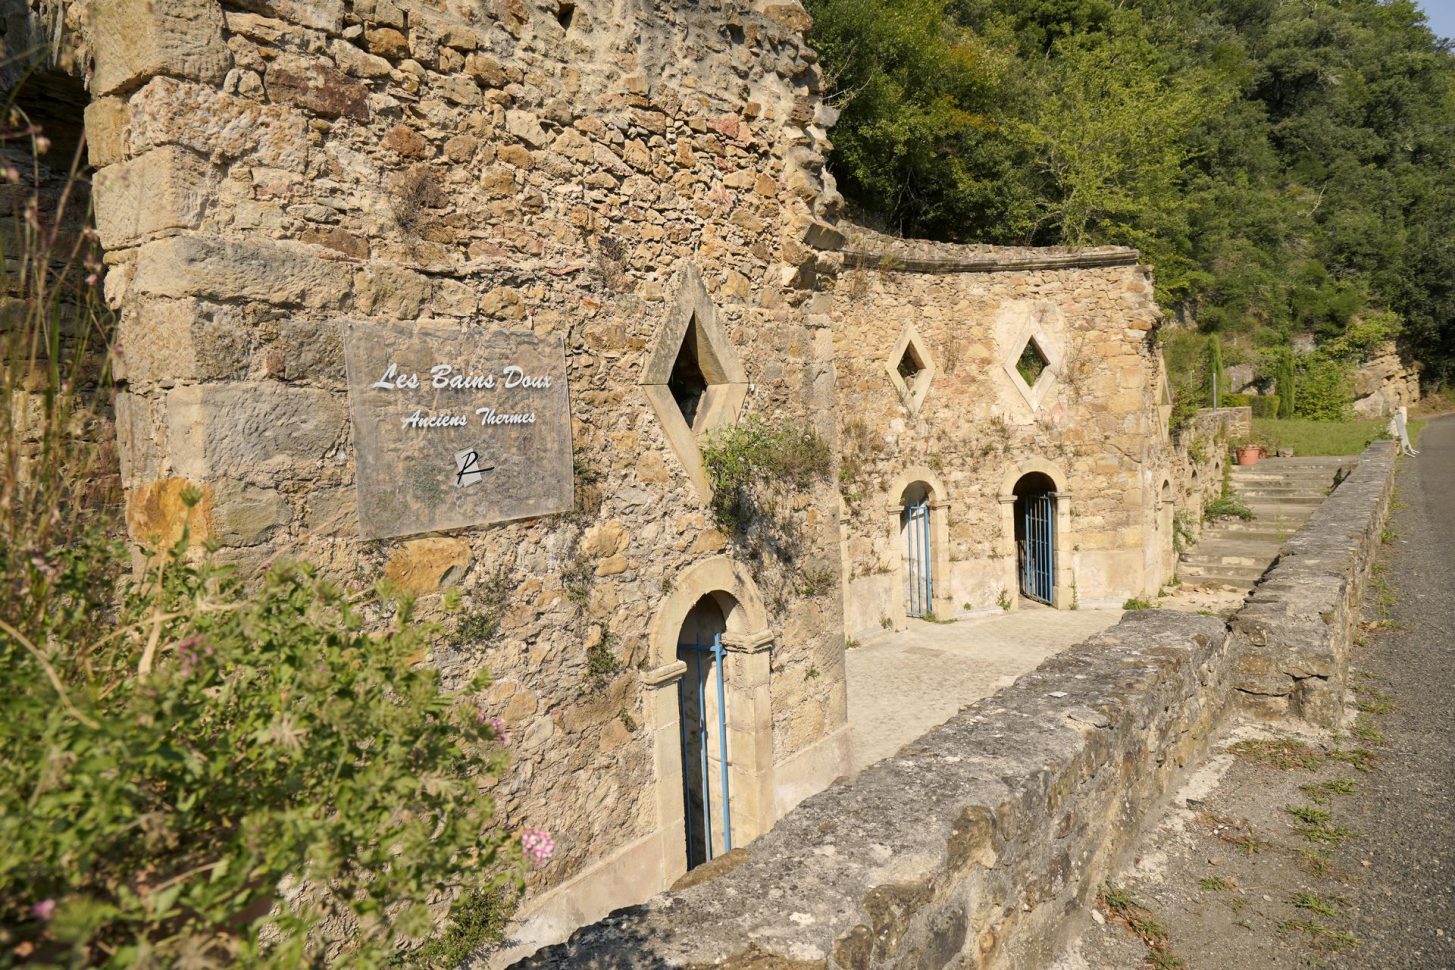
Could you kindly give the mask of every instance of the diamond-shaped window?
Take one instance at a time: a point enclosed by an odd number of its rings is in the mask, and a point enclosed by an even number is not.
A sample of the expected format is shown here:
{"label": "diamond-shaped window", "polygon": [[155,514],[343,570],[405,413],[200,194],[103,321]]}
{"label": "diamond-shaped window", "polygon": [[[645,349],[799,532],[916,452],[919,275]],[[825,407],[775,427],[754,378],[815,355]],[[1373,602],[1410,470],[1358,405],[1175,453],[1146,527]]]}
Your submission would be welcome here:
{"label": "diamond-shaped window", "polygon": [[1049,361],[1036,343],[1035,339],[1031,338],[1027,342],[1016,363],[1016,369],[1027,385],[1033,387],[1049,365]]}
{"label": "diamond-shaped window", "polygon": [[714,306],[696,267],[688,262],[681,271],[675,303],[670,317],[656,336],[640,381],[661,423],[666,439],[702,498],[711,495],[697,442],[713,431],[735,422],[747,393],[747,376],[724,330],[720,327]]}
{"label": "diamond-shaped window", "polygon": [[936,368],[926,344],[912,324],[905,327],[886,361],[886,366],[892,383],[911,414],[918,412],[929,390]]}
{"label": "diamond-shaped window", "polygon": [[695,314],[690,321],[674,362],[667,386],[684,419],[689,426],[693,424],[700,405],[710,386],[702,372],[697,353],[696,319]]}
{"label": "diamond-shaped window", "polygon": [[1053,379],[1060,370],[1061,361],[1057,338],[1051,336],[1060,330],[1060,313],[1053,304],[1018,302],[1006,306],[1002,312],[1007,318],[1009,339],[1002,345],[1005,355],[1001,361],[1005,374],[1033,412],[1038,410],[1042,402],[1057,386]]}

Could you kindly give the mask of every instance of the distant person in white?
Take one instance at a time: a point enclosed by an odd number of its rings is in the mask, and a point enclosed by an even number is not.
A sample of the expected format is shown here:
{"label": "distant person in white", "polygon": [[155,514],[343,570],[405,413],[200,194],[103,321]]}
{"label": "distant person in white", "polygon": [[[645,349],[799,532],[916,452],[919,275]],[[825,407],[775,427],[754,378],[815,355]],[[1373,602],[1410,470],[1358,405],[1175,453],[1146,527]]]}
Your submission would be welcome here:
{"label": "distant person in white", "polygon": [[1398,438],[1400,445],[1400,453],[1405,455],[1414,456],[1420,453],[1411,446],[1408,434],[1407,421],[1407,407],[1401,406],[1394,411],[1389,424],[1389,432],[1392,437]]}

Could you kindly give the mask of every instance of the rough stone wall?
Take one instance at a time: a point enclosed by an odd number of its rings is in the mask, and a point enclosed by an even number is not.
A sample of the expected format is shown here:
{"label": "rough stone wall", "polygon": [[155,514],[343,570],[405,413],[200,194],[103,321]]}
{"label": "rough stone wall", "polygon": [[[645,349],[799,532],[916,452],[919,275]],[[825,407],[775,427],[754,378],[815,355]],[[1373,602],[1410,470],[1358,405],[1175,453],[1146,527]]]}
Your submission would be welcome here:
{"label": "rough stone wall", "polygon": [[853,779],[807,800],[758,843],[693,873],[691,883],[580,931],[566,944],[545,950],[518,966],[542,970],[637,970],[708,966],[856,970],[872,968],[1037,968],[1049,965],[1108,876],[1186,767],[1198,761],[1226,708],[1229,636],[1221,620],[1161,611],[1130,612],[1117,626],[1050,661]]}
{"label": "rough stone wall", "polygon": [[1285,547],[1232,624],[1237,667],[1234,680],[1243,708],[1268,719],[1295,718],[1326,727],[1338,726],[1343,717],[1350,648],[1361,599],[1377,554],[1394,489],[1395,454],[1393,441],[1377,441],[1368,446],[1355,468]]}
{"label": "rough stone wall", "polygon": [[[1161,360],[1151,340],[1159,318],[1148,273],[1131,250],[1024,250],[905,242],[858,230],[851,232],[833,307],[845,503],[845,594],[849,634],[860,636],[902,619],[898,512],[903,486],[924,476],[947,507],[947,577],[937,577],[936,612],[944,616],[993,607],[1016,597],[1014,536],[1009,534],[1007,496],[1021,472],[1053,467],[1069,508],[1069,535],[1061,538],[1058,558],[1070,566],[1062,607],[1112,603],[1154,592],[1170,573],[1171,538],[1160,505],[1170,457]],[[892,376],[899,344],[908,331],[932,372],[915,396]],[[1031,389],[1011,372],[1027,340],[1034,338],[1051,363]]]}
{"label": "rough stone wall", "polygon": [[[84,114],[95,174],[97,222],[108,255],[107,296],[120,313],[120,435],[133,535],[173,537],[181,526],[180,490],[193,482],[207,492],[196,531],[221,543],[220,557],[256,569],[284,555],[302,557],[353,583],[389,577],[436,609],[441,583],[459,585],[466,612],[499,622],[495,636],[446,638],[432,658],[455,683],[482,667],[496,676],[487,696],[513,736],[514,769],[493,793],[507,824],[531,822],[552,828],[559,856],[535,876],[527,912],[568,883],[557,920],[571,924],[657,890],[680,869],[681,836],[664,830],[659,787],[670,784],[671,757],[663,755],[675,630],[653,631],[658,609],[694,566],[746,561],[730,538],[713,528],[705,501],[637,382],[691,263],[748,372],[744,411],[808,424],[832,438],[832,348],[811,240],[838,201],[822,169],[828,111],[818,105],[820,79],[798,2],[474,0],[167,0],[99,0],[84,6],[92,101]],[[577,471],[574,513],[414,540],[360,542],[340,328],[359,318],[528,331],[565,340]],[[791,569],[765,561],[731,594],[767,604],[744,650],[770,648],[771,668],[754,675],[772,707],[760,736],[768,786],[748,833],[839,773],[846,736],[840,608],[836,596],[803,594]],[[837,558],[837,498],[826,484],[794,501],[811,556],[832,566]],[[618,880],[592,896],[594,877]]]}
{"label": "rough stone wall", "polygon": [[1219,497],[1222,491],[1225,470],[1230,464],[1230,442],[1251,433],[1251,407],[1239,407],[1199,410],[1175,433],[1172,463],[1176,508],[1182,515],[1182,523],[1194,541],[1200,537],[1203,525],[1202,512],[1206,505]]}
{"label": "rough stone wall", "polygon": [[1413,405],[1420,400],[1420,365],[1403,357],[1395,343],[1391,341],[1381,347],[1370,360],[1360,365],[1355,371],[1353,411],[1358,418],[1373,418],[1387,416],[1399,407]]}

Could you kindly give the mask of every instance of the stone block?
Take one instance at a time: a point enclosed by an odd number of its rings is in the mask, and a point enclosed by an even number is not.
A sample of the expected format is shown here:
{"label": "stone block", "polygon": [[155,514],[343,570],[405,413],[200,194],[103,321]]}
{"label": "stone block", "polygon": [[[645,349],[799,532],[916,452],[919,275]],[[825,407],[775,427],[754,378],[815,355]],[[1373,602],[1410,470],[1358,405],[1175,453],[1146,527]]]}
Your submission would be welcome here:
{"label": "stone block", "polygon": [[367,87],[331,66],[326,60],[283,53],[268,65],[264,78],[265,91],[271,101],[295,105],[318,116],[331,119],[346,117],[362,122],[368,120]]}
{"label": "stone block", "polygon": [[225,479],[209,484],[210,508],[209,534],[226,546],[251,546],[266,541],[292,521],[292,512],[285,498],[275,489],[263,488],[232,479]]}
{"label": "stone block", "polygon": [[270,486],[281,478],[297,478],[313,469],[335,445],[345,429],[346,413],[343,404],[327,391],[268,382],[191,385],[170,390],[166,398],[166,419],[170,462],[177,475],[201,481],[229,478]]}
{"label": "stone block", "polygon": [[[185,528],[192,543],[199,543],[208,538],[212,501],[210,489],[182,478],[166,478],[138,485],[128,491],[126,512],[127,523],[131,536],[138,541],[147,544],[155,543],[160,547],[172,546],[179,541]],[[195,489],[202,498],[190,509],[183,500],[183,494],[189,489]]]}
{"label": "stone block", "polygon": [[531,148],[536,149],[544,147],[550,139],[540,124],[538,118],[532,113],[521,110],[508,110],[506,114],[506,126],[507,130]]}
{"label": "stone block", "polygon": [[120,161],[124,157],[126,137],[125,129],[128,117],[127,103],[118,97],[95,99],[85,107],[84,116],[88,161],[93,168],[102,168]]}
{"label": "stone block", "polygon": [[358,308],[365,315],[403,319],[414,319],[419,317],[425,304],[430,298],[432,290],[430,279],[424,275],[399,267],[386,264],[372,264],[357,275],[355,297]]}
{"label": "stone block", "polygon": [[404,542],[392,553],[385,570],[385,578],[407,592],[418,594],[432,593],[447,585],[457,583],[465,574],[469,561],[469,546],[463,539],[431,537]]}
{"label": "stone block", "polygon": [[298,305],[317,308],[340,306],[350,292],[352,279],[347,266],[321,258],[306,247],[272,242],[231,240],[205,234],[186,234],[151,242],[140,249],[131,285],[136,292],[172,297],[197,296],[222,300],[251,299],[278,305]]}
{"label": "stone block", "polygon": [[86,32],[95,66],[90,86],[93,97],[132,88],[158,74],[212,83],[219,82],[231,66],[231,56],[223,38],[224,21],[221,4],[213,0],[108,0],[88,6],[89,20]]}
{"label": "stone block", "polygon": [[362,50],[346,40],[334,40],[330,46],[330,53],[338,67],[346,74],[361,77],[387,77],[393,69],[386,59]]}
{"label": "stone block", "polygon": [[304,27],[335,34],[339,33],[343,27],[344,9],[343,0],[233,0],[236,7],[249,10]]}
{"label": "stone block", "polygon": [[256,165],[293,171],[303,171],[308,157],[307,117],[288,108],[224,94],[209,88],[164,77],[153,79],[130,99],[126,141],[128,153],[138,154],[156,146],[171,144],[185,146],[212,160],[248,156]]}
{"label": "stone block", "polygon": [[233,307],[205,303],[194,299],[177,300],[140,300],[129,303],[122,312],[118,325],[118,339],[115,351],[119,374],[132,384],[169,384],[187,380],[216,380],[238,377],[246,370],[250,351],[255,338],[239,310]]}
{"label": "stone block", "polygon": [[217,175],[212,166],[188,150],[175,146],[162,146],[128,161],[107,166],[96,173],[94,180],[94,200],[96,227],[102,245],[108,250],[126,248],[164,231],[196,228],[217,188]]}

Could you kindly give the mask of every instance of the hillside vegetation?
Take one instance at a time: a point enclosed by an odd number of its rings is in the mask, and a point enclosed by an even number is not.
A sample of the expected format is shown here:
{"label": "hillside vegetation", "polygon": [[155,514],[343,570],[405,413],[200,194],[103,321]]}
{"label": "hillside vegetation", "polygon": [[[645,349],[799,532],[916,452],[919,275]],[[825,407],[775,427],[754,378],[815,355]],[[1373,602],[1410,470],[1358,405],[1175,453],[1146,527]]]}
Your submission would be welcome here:
{"label": "hillside vegetation", "polygon": [[[1455,371],[1455,177],[1455,58],[1410,0],[809,0],[813,41],[821,54],[841,118],[834,130],[834,167],[841,189],[860,215],[896,231],[946,240],[1014,244],[1122,244],[1137,247],[1156,268],[1160,300],[1169,311],[1220,337],[1231,362],[1255,361],[1270,380],[1296,333],[1327,343],[1360,323],[1356,345],[1395,332],[1436,377]],[[1181,369],[1204,375],[1199,361]]]}

